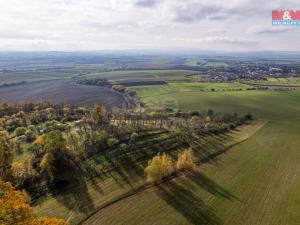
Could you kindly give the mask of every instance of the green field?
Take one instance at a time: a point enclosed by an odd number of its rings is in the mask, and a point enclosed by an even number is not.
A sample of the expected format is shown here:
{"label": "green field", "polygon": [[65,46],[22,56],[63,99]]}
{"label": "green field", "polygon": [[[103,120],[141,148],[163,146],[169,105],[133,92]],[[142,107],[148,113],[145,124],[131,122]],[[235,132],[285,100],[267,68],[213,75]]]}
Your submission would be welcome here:
{"label": "green field", "polygon": [[204,65],[207,67],[226,67],[224,68],[228,67],[228,64],[224,62],[209,62]]}
{"label": "green field", "polygon": [[197,67],[226,67],[224,68],[228,67],[228,64],[224,62],[220,61],[212,61],[200,59],[188,59],[186,60],[184,65],[188,66]]}
{"label": "green field", "polygon": [[[85,224],[208,224],[245,225],[298,225],[300,220],[300,154],[299,150],[300,142],[299,136],[300,124],[300,91],[294,91],[278,92],[274,91],[236,91],[232,92],[197,92],[173,93],[169,95],[177,100],[181,110],[204,110],[212,107],[215,111],[237,112],[241,113],[252,112],[256,118],[260,118],[267,123],[251,137],[214,161],[202,165],[196,175],[180,177],[162,185],[147,190],[122,200],[101,210],[90,218]],[[156,98],[161,98],[166,95],[157,94]]]}
{"label": "green field", "polygon": [[184,65],[191,66],[195,66],[200,67],[198,66],[203,66],[206,62],[205,60],[193,59],[187,59]]}
{"label": "green field", "polygon": [[136,81],[151,80],[161,80],[161,79],[165,80],[188,79],[184,76],[196,73],[198,73],[197,72],[189,70],[135,70],[131,71],[116,71],[110,72],[96,73],[92,73],[84,77],[89,78],[105,78],[112,81],[117,81],[132,80]]}
{"label": "green field", "polygon": [[300,86],[300,78],[294,77],[290,77],[288,78],[267,78],[267,80],[262,80],[254,81],[256,82],[250,81],[250,82],[259,84],[264,85],[279,85],[290,86],[288,85],[295,86]]}
{"label": "green field", "polygon": [[[139,97],[142,102],[146,104],[146,106],[150,107],[157,108],[162,105],[165,99],[175,99],[177,102],[177,98],[179,98],[179,105],[180,103],[180,99],[190,95],[196,94],[198,96],[205,96],[204,92],[224,92],[240,90],[246,90],[247,88],[251,88],[251,86],[243,84],[237,83],[205,83],[201,82],[197,83],[171,83],[171,82],[166,85],[145,86],[133,87],[128,88],[137,92]],[[184,103],[193,99],[189,98],[184,100]]]}
{"label": "green field", "polygon": [[32,70],[27,71],[5,72],[0,73],[0,85],[3,84],[7,84],[16,83],[24,81],[28,82],[43,81],[50,80],[67,79],[80,75],[89,73],[90,71],[94,71],[98,68],[96,66],[95,68],[87,66],[85,69],[76,68],[56,69]]}

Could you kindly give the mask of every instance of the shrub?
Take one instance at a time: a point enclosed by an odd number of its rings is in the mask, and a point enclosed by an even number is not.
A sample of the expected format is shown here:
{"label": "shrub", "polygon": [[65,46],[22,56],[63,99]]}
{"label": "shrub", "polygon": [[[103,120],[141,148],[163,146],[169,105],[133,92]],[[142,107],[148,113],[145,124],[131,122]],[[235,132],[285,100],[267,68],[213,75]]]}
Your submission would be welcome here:
{"label": "shrub", "polygon": [[128,92],[126,92],[130,95],[129,96],[133,97],[137,95],[137,92],[132,90],[128,90]]}
{"label": "shrub", "polygon": [[113,84],[112,89],[119,92],[123,92],[127,89],[122,85],[114,85]]}
{"label": "shrub", "polygon": [[25,133],[26,138],[28,142],[31,142],[35,140],[35,133],[31,130],[27,130]]}
{"label": "shrub", "polygon": [[188,114],[190,114],[190,116],[200,116],[200,113],[197,111],[192,111]]}
{"label": "shrub", "polygon": [[117,145],[119,142],[119,140],[115,138],[111,138],[109,139],[108,139],[107,143],[109,147],[111,147]]}
{"label": "shrub", "polygon": [[124,143],[122,143],[121,145],[120,143],[120,148],[122,151],[126,151],[128,149],[128,145]]}
{"label": "shrub", "polygon": [[247,113],[244,118],[246,119],[244,120],[252,120],[253,118],[252,114],[251,113]]}
{"label": "shrub", "polygon": [[19,136],[24,135],[27,130],[25,127],[17,127],[14,132],[16,136]]}
{"label": "shrub", "polygon": [[130,138],[130,142],[135,142],[139,136],[138,134],[134,132],[134,133],[131,134]]}
{"label": "shrub", "polygon": [[52,120],[45,122],[43,126],[45,132],[55,131],[55,130],[59,131],[63,131],[65,130],[67,126],[66,125],[55,120]]}

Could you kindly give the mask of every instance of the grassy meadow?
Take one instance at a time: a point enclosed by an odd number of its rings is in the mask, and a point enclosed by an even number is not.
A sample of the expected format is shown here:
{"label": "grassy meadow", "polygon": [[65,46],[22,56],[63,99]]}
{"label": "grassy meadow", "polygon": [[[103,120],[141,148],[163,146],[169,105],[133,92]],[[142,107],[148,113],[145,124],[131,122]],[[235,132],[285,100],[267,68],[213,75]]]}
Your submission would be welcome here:
{"label": "grassy meadow", "polygon": [[206,61],[205,60],[191,59],[187,59],[184,65],[191,66],[195,66],[199,67],[204,65],[205,63],[206,65]]}
{"label": "grassy meadow", "polygon": [[89,78],[105,78],[111,81],[117,81],[132,80],[136,81],[151,80],[165,80],[188,79],[184,76],[197,73],[197,71],[185,70],[133,70],[131,71],[114,71],[110,72],[94,73],[89,74],[84,77]]}
{"label": "grassy meadow", "polygon": [[287,78],[269,78],[266,80],[259,80],[254,82],[254,83],[266,85],[272,85],[289,86],[300,86],[300,79],[296,77],[291,77]]}
{"label": "grassy meadow", "polygon": [[224,68],[228,67],[228,64],[224,62],[209,62],[204,65],[207,67],[226,67]]}
{"label": "grassy meadow", "polygon": [[[299,164],[300,156],[299,148],[300,144],[299,136],[300,124],[300,91],[292,91],[278,92],[274,91],[235,91],[231,92],[181,92],[169,94],[178,101],[180,110],[204,110],[212,107],[215,111],[237,112],[241,113],[252,112],[257,119],[266,123],[245,141],[233,147],[215,160],[209,161],[200,165],[199,170],[196,174],[182,176],[156,187],[148,189],[104,208],[87,220],[85,224],[185,224],[266,225],[280,225],[284,224],[295,225],[299,224],[300,218],[300,168]],[[217,143],[204,150],[217,148]],[[154,97],[159,99],[165,96],[158,94]]]}
{"label": "grassy meadow", "polygon": [[130,88],[138,92],[138,95],[143,97],[144,96],[155,96],[163,94],[168,94],[186,92],[191,92],[212,91],[226,91],[237,90],[241,89],[242,90],[246,90],[247,88],[251,88],[251,86],[245,84],[241,84],[237,82],[231,83],[220,83],[190,82],[186,83],[182,82],[169,82],[168,85],[145,86],[143,86]]}
{"label": "grassy meadow", "polygon": [[[165,102],[170,100],[175,101],[177,106],[184,110],[190,110],[197,109],[201,102],[197,101],[198,98],[202,98],[204,99],[210,96],[226,96],[226,94],[233,92],[242,93],[252,86],[244,84],[237,83],[206,83],[202,82],[184,83],[169,82],[167,85],[143,86],[133,87],[129,87],[130,90],[136,91],[140,101],[144,103],[147,107],[156,108],[163,107]],[[184,107],[186,103],[189,107]],[[196,100],[197,103],[191,103]],[[208,92],[214,92],[212,93],[206,93]]]}
{"label": "grassy meadow", "polygon": [[220,61],[211,60],[210,62],[210,60],[196,59],[188,59],[186,60],[184,65],[194,67],[225,67],[225,68],[228,67],[228,64],[224,62]]}

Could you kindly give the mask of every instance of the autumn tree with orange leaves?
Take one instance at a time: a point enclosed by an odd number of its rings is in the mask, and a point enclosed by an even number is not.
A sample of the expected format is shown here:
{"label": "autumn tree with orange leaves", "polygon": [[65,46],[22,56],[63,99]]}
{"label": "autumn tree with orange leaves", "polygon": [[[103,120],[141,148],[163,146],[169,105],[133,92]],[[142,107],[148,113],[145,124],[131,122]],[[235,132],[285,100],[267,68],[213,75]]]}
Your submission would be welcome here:
{"label": "autumn tree with orange leaves", "polygon": [[66,225],[65,221],[61,219],[52,218],[44,217],[36,217],[33,213],[32,209],[26,201],[25,196],[20,192],[16,190],[9,182],[4,182],[0,177],[0,225],[10,225],[14,224],[21,225]]}

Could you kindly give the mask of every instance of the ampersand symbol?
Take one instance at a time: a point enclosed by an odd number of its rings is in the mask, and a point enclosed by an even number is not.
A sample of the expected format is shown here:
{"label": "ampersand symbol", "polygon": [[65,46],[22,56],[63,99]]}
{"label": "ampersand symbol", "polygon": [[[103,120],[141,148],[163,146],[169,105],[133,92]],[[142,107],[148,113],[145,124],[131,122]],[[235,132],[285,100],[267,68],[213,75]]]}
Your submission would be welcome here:
{"label": "ampersand symbol", "polygon": [[283,16],[283,20],[291,20],[291,16],[289,11],[284,11]]}

